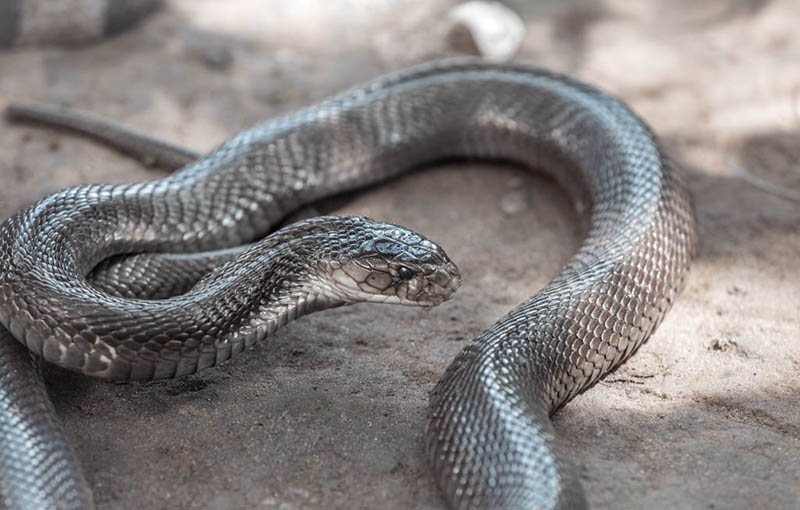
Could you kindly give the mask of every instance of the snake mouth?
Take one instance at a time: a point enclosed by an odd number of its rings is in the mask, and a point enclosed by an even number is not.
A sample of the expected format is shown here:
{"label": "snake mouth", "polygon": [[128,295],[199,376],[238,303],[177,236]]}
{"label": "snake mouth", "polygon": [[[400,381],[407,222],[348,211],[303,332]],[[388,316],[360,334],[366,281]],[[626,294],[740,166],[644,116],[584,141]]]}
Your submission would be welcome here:
{"label": "snake mouth", "polygon": [[461,274],[458,268],[439,248],[438,252],[428,253],[415,258],[409,257],[399,262],[393,259],[388,261],[382,257],[362,258],[352,258],[346,261],[323,261],[319,264],[320,278],[328,292],[349,303],[364,302],[424,307],[436,306],[451,298],[461,285]]}
{"label": "snake mouth", "polygon": [[332,272],[331,279],[334,283],[327,286],[330,292],[352,303],[363,302],[423,307],[434,307],[450,299],[461,286],[462,279],[457,267],[451,261],[435,268],[429,268],[428,274],[420,274],[411,280],[407,281],[400,280],[386,285],[385,289],[377,289],[363,282],[358,282],[343,270],[336,270]]}
{"label": "snake mouth", "polygon": [[456,276],[449,279],[446,284],[442,285],[438,283],[430,282],[426,283],[417,293],[412,295],[399,293],[391,294],[376,294],[366,297],[363,301],[372,303],[391,304],[413,307],[420,307],[429,308],[437,306],[446,301],[452,298],[455,293],[461,285],[461,276]]}

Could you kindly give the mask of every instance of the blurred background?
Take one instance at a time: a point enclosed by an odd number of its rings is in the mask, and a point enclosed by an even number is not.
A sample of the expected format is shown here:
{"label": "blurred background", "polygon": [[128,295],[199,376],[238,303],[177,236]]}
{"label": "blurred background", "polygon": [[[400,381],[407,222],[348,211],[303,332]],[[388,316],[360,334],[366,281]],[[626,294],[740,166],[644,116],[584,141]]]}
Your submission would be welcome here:
{"label": "blurred background", "polygon": [[[671,154],[687,168],[698,214],[701,244],[686,291],[648,344],[624,367],[562,410],[555,418],[556,428],[571,452],[593,508],[800,509],[800,338],[800,42],[797,0],[601,0],[511,0],[495,3],[430,0],[168,0],[139,23],[107,39],[66,45],[7,37],[13,47],[0,50],[0,109],[13,101],[39,100],[85,109],[198,151],[207,151],[246,126],[314,102],[380,74],[433,58],[469,54],[500,60],[515,58],[576,76],[620,97],[654,128]],[[341,210],[407,225],[442,243],[466,276],[457,298],[431,311],[363,306],[326,312],[292,324],[254,351],[206,373],[177,381],[149,384],[112,385],[51,369],[47,377],[59,411],[76,442],[100,508],[445,508],[421,453],[427,394],[456,353],[485,326],[547,282],[580,243],[580,225],[566,195],[549,179],[519,168],[474,163],[442,165],[357,196]],[[126,182],[160,175],[96,144],[58,132],[0,122],[0,213],[4,217],[54,190],[87,182]],[[50,19],[60,31],[74,22],[68,13]],[[47,16],[35,29],[48,33]]]}

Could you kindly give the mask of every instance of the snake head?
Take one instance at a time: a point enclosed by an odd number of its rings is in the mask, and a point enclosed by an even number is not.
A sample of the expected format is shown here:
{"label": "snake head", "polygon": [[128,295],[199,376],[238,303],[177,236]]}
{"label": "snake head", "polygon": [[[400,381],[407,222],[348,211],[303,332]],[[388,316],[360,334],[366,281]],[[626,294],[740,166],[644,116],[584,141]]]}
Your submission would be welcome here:
{"label": "snake head", "polygon": [[460,272],[441,247],[420,235],[403,227],[379,222],[360,216],[340,217],[347,223],[336,246],[320,258],[320,266],[330,289],[335,296],[348,302],[374,302],[421,306],[435,306],[450,298],[461,284]]}

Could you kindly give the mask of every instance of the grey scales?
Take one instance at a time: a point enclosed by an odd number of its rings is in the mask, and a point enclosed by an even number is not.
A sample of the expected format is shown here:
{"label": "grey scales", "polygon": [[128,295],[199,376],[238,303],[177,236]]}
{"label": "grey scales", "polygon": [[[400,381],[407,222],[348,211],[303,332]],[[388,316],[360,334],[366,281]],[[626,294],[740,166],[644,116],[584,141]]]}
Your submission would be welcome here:
{"label": "grey scales", "polygon": [[[585,219],[586,233],[580,248],[549,284],[483,332],[458,355],[432,392],[425,436],[427,457],[452,509],[579,509],[587,506],[575,469],[565,461],[548,416],[625,361],[653,333],[682,289],[696,245],[695,217],[683,174],[642,121],[616,99],[578,80],[522,64],[492,64],[473,59],[429,63],[380,78],[310,107],[241,132],[204,157],[165,178],[138,184],[84,186],[59,192],[18,213],[0,226],[0,322],[21,342],[45,360],[95,376],[126,380],[174,377],[214,365],[304,313],[358,301],[434,305],[451,296],[461,280],[457,269],[438,246],[411,231],[359,217],[321,217],[285,227],[247,248],[233,248],[264,236],[292,209],[330,195],[384,181],[409,170],[450,158],[478,158],[515,162],[553,175],[570,193]],[[124,269],[102,262],[110,257],[144,252],[164,254],[123,260]],[[203,277],[206,260],[218,260],[221,249],[227,261]],[[168,297],[174,290],[201,280],[184,294]],[[56,475],[44,491],[59,492]]]}

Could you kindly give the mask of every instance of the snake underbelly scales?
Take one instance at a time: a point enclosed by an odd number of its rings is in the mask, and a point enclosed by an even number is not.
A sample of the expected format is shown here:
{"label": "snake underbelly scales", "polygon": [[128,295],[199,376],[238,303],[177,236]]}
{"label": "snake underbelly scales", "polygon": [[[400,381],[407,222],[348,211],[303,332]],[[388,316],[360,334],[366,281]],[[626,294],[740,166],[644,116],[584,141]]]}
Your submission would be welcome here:
{"label": "snake underbelly scales", "polygon": [[[360,300],[437,304],[457,288],[458,272],[439,248],[415,234],[360,218],[325,217],[282,229],[226,262],[186,293],[167,299],[143,300],[164,291],[159,281],[192,277],[202,256],[169,255],[225,249],[253,241],[268,232],[290,209],[342,191],[358,188],[446,158],[484,158],[515,162],[552,174],[583,207],[588,229],[579,250],[547,286],[485,330],[457,356],[431,394],[425,449],[435,476],[451,508],[576,509],[587,506],[577,476],[560,451],[548,416],[628,358],[657,327],[683,286],[696,243],[695,221],[683,173],[664,153],[652,132],[620,102],[580,81],[525,65],[460,60],[429,63],[381,78],[310,107],[241,132],[204,157],[163,179],[133,185],[83,186],[54,194],[7,220],[0,229],[0,322],[21,342],[48,361],[89,374],[118,379],[173,377],[218,363],[303,313]],[[86,279],[95,266],[113,255],[164,251],[164,256],[130,258],[122,270],[92,273],[107,287],[93,285]],[[44,393],[20,371],[3,373],[2,387],[24,387],[36,397]],[[71,490],[77,508],[91,504],[80,475]],[[59,492],[60,474],[41,486],[42,494]],[[375,252],[390,259],[386,268],[374,260]],[[119,281],[135,274],[136,289]],[[48,427],[30,434],[47,439]],[[47,459],[49,444],[42,441],[41,455]],[[354,292],[332,289],[330,280]],[[6,340],[0,350],[19,347]],[[378,298],[360,296],[366,289]]]}

